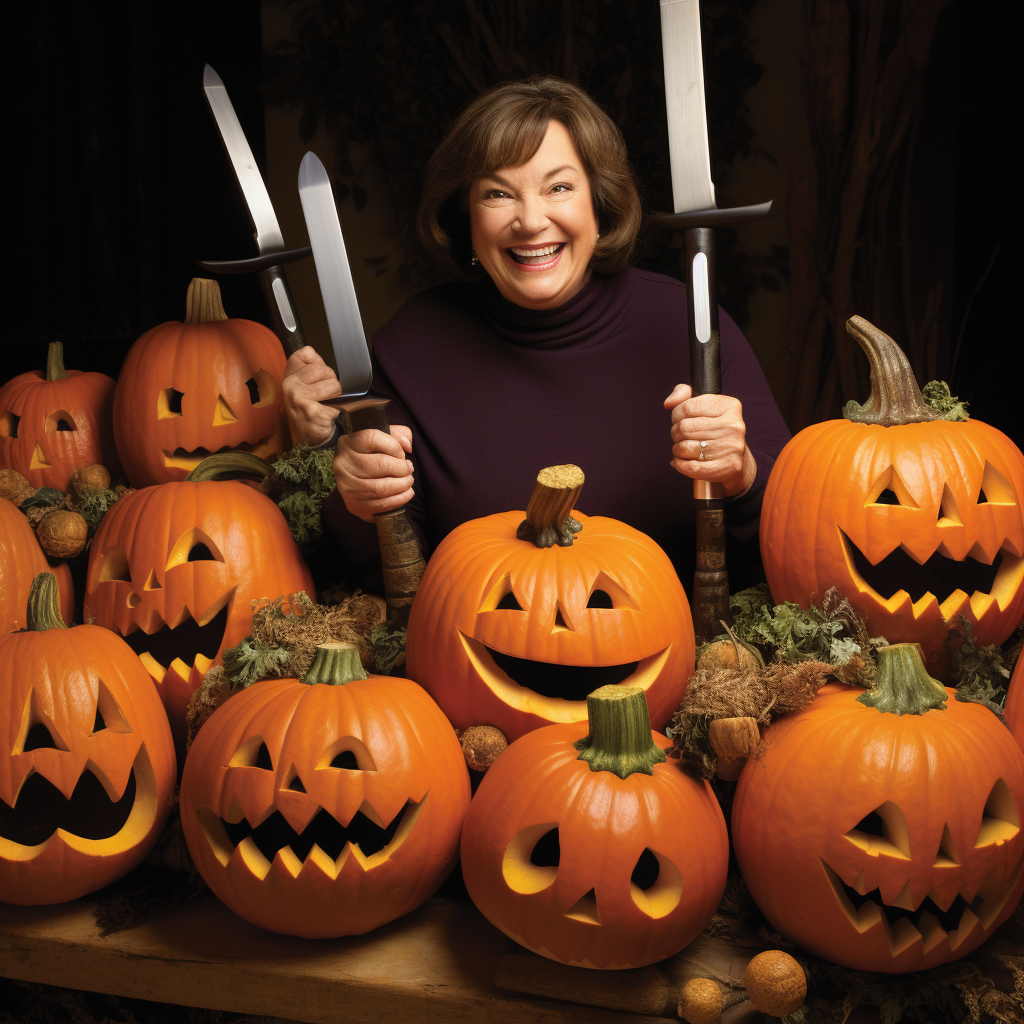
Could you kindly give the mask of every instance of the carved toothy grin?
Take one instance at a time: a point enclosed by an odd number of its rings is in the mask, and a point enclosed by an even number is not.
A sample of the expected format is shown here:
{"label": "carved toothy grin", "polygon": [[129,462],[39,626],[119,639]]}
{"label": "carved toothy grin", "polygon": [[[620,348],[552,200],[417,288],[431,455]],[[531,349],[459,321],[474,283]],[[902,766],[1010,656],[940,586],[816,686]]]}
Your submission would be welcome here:
{"label": "carved toothy grin", "polygon": [[509,705],[529,710],[530,698],[538,695],[565,701],[567,707],[546,712],[552,721],[574,721],[579,719],[579,705],[596,689],[603,685],[626,684],[639,686],[646,690],[660,674],[672,646],[638,661],[616,665],[596,666],[575,666],[536,661],[504,654],[460,632],[459,636],[469,659],[478,675]]}
{"label": "carved toothy grin", "polygon": [[888,605],[890,612],[908,600],[914,605],[914,613],[917,617],[933,602],[939,604],[943,617],[948,618],[957,613],[969,602],[971,611],[978,617],[1002,595],[1013,595],[1024,580],[1024,559],[1017,557],[1004,545],[989,564],[969,555],[961,560],[950,558],[938,549],[923,563],[917,561],[900,546],[874,565],[840,528],[840,538],[849,571],[873,591],[880,602]]}
{"label": "carved toothy grin", "polygon": [[[987,930],[1000,914],[1018,882],[1024,863],[1023,854],[1008,880],[992,870],[975,893],[957,892],[944,908],[933,890],[914,908],[883,903],[879,889],[863,893],[855,886],[847,886],[835,871],[823,860],[820,860],[840,906],[858,932],[863,933],[881,924],[888,938],[891,953],[894,957],[916,942],[921,941],[925,955],[942,942],[947,940],[952,951],[958,948],[979,924]],[[908,884],[906,902],[910,902]]]}
{"label": "carved toothy grin", "polygon": [[343,824],[321,806],[301,831],[296,831],[279,810],[271,811],[254,827],[235,804],[226,820],[210,808],[199,809],[197,815],[205,836],[221,864],[226,866],[236,850],[253,872],[263,879],[275,860],[280,859],[294,877],[308,864],[315,865],[335,879],[351,854],[365,870],[387,859],[409,834],[426,800],[425,796],[418,802],[409,800],[386,825],[366,800],[347,823]]}
{"label": "carved toothy grin", "polygon": [[253,443],[243,442],[233,445],[225,445],[214,451],[201,447],[191,450],[187,450],[180,447],[172,451],[162,450],[163,458],[165,467],[184,469],[189,472],[195,469],[206,457],[232,452],[243,452],[265,457],[269,451],[275,450],[276,434],[271,434]]}
{"label": "carved toothy grin", "polygon": [[230,604],[227,599],[218,613],[204,623],[200,623],[187,612],[179,624],[172,627],[165,624],[148,633],[140,626],[124,636],[125,640],[145,664],[150,673],[162,675],[165,670],[178,660],[186,668],[204,658],[208,665],[216,656],[224,639]]}

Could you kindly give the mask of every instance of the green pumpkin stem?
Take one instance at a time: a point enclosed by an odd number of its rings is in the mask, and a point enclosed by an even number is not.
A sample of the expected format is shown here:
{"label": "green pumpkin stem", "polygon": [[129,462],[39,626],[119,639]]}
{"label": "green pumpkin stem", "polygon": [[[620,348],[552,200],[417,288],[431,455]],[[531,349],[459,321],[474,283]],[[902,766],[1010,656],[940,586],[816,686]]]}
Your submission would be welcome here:
{"label": "green pumpkin stem", "polygon": [[362,665],[357,647],[353,644],[339,641],[330,641],[318,645],[315,651],[312,663],[302,682],[309,684],[343,685],[352,681],[369,678]]}
{"label": "green pumpkin stem", "polygon": [[69,628],[61,616],[59,594],[55,574],[48,572],[38,573],[31,584],[27,609],[27,629],[31,631],[40,631]]}
{"label": "green pumpkin stem", "polygon": [[587,761],[592,771],[608,771],[623,779],[634,773],[653,774],[653,765],[667,761],[666,753],[653,742],[647,703],[643,688],[626,685],[606,685],[591,693],[586,700],[590,730],[589,735],[574,744],[580,752],[579,759]]}
{"label": "green pumpkin stem", "polygon": [[927,674],[919,645],[911,643],[901,643],[879,648],[876,653],[877,661],[877,673],[874,688],[860,695],[856,700],[883,713],[903,714],[922,714],[929,710],[945,710],[948,696],[942,684]]}
{"label": "green pumpkin stem", "polygon": [[871,395],[863,405],[852,400],[843,408],[843,416],[853,422],[887,426],[930,421],[940,418],[924,400],[906,356],[893,339],[860,316],[853,316],[846,322],[847,331],[856,339],[867,356],[870,366]]}
{"label": "green pumpkin stem", "polygon": [[201,481],[231,479],[242,477],[261,480],[270,476],[274,471],[269,462],[249,452],[231,451],[209,456],[202,460],[185,479],[194,482]]}
{"label": "green pumpkin stem", "polygon": [[531,542],[537,547],[546,548],[556,544],[569,547],[582,526],[570,513],[581,492],[584,480],[583,471],[574,465],[563,465],[546,468],[540,471],[527,506],[526,517],[517,529],[516,538]]}
{"label": "green pumpkin stem", "polygon": [[68,378],[69,375],[65,367],[63,357],[63,346],[61,342],[50,342],[48,349],[46,376],[46,380],[49,382]]}
{"label": "green pumpkin stem", "polygon": [[186,311],[185,324],[192,325],[202,322],[220,321],[228,319],[223,304],[219,283],[213,279],[193,278],[189,285],[186,298]]}

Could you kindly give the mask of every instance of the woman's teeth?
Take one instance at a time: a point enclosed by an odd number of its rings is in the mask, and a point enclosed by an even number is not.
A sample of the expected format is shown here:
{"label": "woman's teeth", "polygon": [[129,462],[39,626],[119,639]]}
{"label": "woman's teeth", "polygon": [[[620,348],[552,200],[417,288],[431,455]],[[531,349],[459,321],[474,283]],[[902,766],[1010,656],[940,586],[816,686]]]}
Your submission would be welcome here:
{"label": "woman's teeth", "polygon": [[525,265],[537,264],[547,262],[564,247],[565,242],[542,247],[526,249],[512,247],[507,250],[516,262]]}

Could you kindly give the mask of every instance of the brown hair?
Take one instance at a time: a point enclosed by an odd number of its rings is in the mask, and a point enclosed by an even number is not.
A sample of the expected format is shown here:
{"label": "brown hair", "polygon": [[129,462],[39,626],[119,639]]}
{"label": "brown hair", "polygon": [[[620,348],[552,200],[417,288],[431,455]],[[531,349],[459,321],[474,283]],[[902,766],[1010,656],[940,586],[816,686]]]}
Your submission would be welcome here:
{"label": "brown hair", "polygon": [[640,203],[622,136],[616,125],[580,87],[557,77],[537,75],[524,80],[503,83],[476,97],[461,113],[430,159],[416,223],[419,237],[433,261],[458,278],[470,277],[471,242],[466,202],[471,181],[482,174],[527,162],[541,146],[549,121],[556,120],[564,124],[583,163],[590,185],[600,235],[589,266],[607,274],[624,268],[633,249],[641,219]]}

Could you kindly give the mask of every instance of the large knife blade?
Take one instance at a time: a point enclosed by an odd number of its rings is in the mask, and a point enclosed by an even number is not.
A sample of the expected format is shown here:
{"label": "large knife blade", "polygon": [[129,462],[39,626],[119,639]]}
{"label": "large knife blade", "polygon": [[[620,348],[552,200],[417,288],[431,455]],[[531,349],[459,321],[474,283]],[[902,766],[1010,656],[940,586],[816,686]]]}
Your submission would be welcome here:
{"label": "large knife blade", "polygon": [[[384,407],[389,399],[372,391],[372,367],[335,199],[327,171],[313,152],[307,152],[301,161],[298,180],[300,198],[309,236],[342,390],[341,397],[324,402],[341,408],[352,430],[379,429],[388,434],[389,426]],[[399,624],[406,623],[425,565],[417,537],[408,521],[404,507],[375,515],[384,573],[385,596],[391,620]]]}
{"label": "large knife blade", "polygon": [[[711,171],[704,85],[699,0],[660,0],[666,99],[674,214],[654,215],[653,222],[684,231],[686,256],[687,314],[692,394],[717,394],[721,392],[718,307],[715,268],[714,226],[750,220],[768,214],[772,202],[751,206],[718,210]],[[726,563],[724,495],[722,484],[694,479],[694,495],[697,508],[697,560],[693,592],[694,629],[698,636],[708,640],[719,632],[719,620],[731,621]]]}
{"label": "large knife blade", "polygon": [[309,248],[286,250],[281,230],[265,184],[223,82],[211,65],[205,65],[203,83],[205,96],[248,210],[260,256],[250,259],[227,261],[199,261],[202,268],[212,273],[256,272],[270,313],[273,327],[287,353],[294,353],[305,344],[301,325],[283,269],[285,263],[309,255]]}

